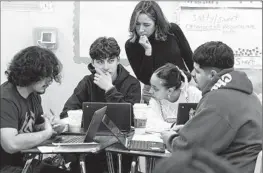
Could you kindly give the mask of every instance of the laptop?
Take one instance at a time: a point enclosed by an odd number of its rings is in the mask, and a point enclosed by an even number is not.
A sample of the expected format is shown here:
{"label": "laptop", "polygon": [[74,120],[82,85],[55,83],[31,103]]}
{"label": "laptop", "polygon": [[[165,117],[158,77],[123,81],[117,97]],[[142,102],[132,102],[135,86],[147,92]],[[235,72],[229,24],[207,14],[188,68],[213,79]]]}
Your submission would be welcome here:
{"label": "laptop", "polygon": [[[84,132],[88,127],[90,122],[95,111],[105,106],[107,106],[106,114],[117,126],[121,131],[125,133],[129,133],[131,131],[132,113],[132,107],[130,103],[115,103],[97,102],[84,102],[82,106],[83,106],[83,122]],[[101,123],[98,129],[97,134],[98,135],[112,135],[112,134],[103,123]]]}
{"label": "laptop", "polygon": [[142,151],[151,152],[164,153],[165,151],[165,144],[161,142],[148,141],[134,140],[130,139],[132,138],[127,138],[127,134],[122,133],[121,131],[107,115],[105,114],[102,120],[103,123],[110,131],[119,141],[125,148],[129,150]]}
{"label": "laptop", "polygon": [[196,110],[198,103],[179,103],[178,106],[177,120],[176,124],[179,125],[184,124],[189,120],[190,116],[188,115],[193,114],[194,114],[195,109]]}
{"label": "laptop", "polygon": [[[66,145],[83,145],[83,144],[94,147],[99,146],[99,143],[102,142],[108,141],[111,139],[109,138],[103,140],[103,138],[96,138],[95,136],[100,124],[101,124],[102,119],[106,112],[107,108],[107,106],[105,106],[95,111],[87,130],[85,135],[60,135],[56,136],[59,137],[53,141],[52,144],[55,145],[61,145],[59,146]],[[115,140],[110,140],[113,141]]]}

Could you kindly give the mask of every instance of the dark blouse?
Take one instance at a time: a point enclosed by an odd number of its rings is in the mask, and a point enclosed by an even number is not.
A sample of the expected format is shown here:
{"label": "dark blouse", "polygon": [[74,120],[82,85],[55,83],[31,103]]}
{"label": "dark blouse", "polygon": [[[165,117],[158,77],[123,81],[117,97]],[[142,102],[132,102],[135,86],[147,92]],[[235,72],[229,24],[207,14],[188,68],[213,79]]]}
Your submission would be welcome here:
{"label": "dark blouse", "polygon": [[159,41],[154,39],[154,35],[148,38],[152,46],[152,56],[146,56],[144,48],[138,43],[139,37],[134,43],[130,42],[130,39],[126,41],[125,46],[127,57],[132,68],[137,78],[144,84],[149,85],[150,78],[153,72],[158,68],[169,62],[175,64],[180,68],[187,71],[187,67],[191,73],[193,69],[192,51],[188,42],[182,31],[178,25],[174,23],[171,23],[171,27],[170,31],[171,35],[168,35],[166,41]]}

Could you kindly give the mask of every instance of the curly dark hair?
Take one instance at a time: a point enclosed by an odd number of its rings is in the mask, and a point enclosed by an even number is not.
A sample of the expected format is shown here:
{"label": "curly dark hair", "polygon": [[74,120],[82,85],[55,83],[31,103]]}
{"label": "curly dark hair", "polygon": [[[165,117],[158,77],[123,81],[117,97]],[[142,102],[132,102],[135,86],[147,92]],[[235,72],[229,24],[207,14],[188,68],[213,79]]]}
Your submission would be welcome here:
{"label": "curly dark hair", "polygon": [[156,1],[150,1],[146,0],[148,1],[140,1],[136,6],[132,14],[130,21],[129,27],[129,31],[131,34],[130,38],[131,37],[130,41],[133,42],[135,41],[137,37],[136,28],[136,24],[138,17],[141,13],[145,14],[151,18],[155,23],[155,28],[156,26],[155,33],[155,39],[157,40],[166,41],[168,33],[169,35],[170,33],[169,31],[171,26],[170,24],[164,15],[161,8]]}
{"label": "curly dark hair", "polygon": [[56,81],[56,82],[61,83],[61,77],[60,73],[62,69],[62,64],[53,52],[47,49],[36,46],[30,46],[20,51],[15,55],[10,63],[8,69],[4,72],[7,76],[8,81],[17,86],[26,87],[47,77],[50,77]]}
{"label": "curly dark hair", "polygon": [[200,67],[215,67],[220,69],[233,68],[234,64],[234,55],[233,51],[229,46],[224,43],[220,41],[209,41],[211,42],[207,42],[199,46],[194,52],[193,57],[193,61],[200,65]]}
{"label": "curly dark hair", "polygon": [[112,37],[99,37],[91,44],[90,48],[90,52],[89,52],[91,59],[95,59],[97,60],[110,58],[111,59],[115,58],[119,58],[120,52],[120,48],[116,40]]}
{"label": "curly dark hair", "polygon": [[[177,89],[181,87],[182,82],[185,82],[183,76],[179,70],[179,68],[175,65],[171,63],[166,63],[166,64],[160,67],[154,72],[160,79],[164,80],[165,83],[163,85],[167,88],[175,87],[175,89]],[[187,77],[188,83],[191,79],[191,75],[190,73],[183,70],[182,71],[185,75]]]}

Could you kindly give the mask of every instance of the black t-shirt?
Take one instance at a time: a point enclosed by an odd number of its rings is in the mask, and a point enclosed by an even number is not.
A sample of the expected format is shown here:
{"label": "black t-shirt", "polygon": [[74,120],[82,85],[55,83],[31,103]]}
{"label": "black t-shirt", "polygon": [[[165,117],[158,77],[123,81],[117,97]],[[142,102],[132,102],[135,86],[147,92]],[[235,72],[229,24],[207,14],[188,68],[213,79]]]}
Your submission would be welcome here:
{"label": "black t-shirt", "polygon": [[[38,94],[34,93],[30,94],[27,99],[23,98],[18,92],[15,86],[8,82],[6,82],[1,85],[1,115],[0,128],[16,128],[19,134],[24,133],[29,133],[34,131],[34,127],[36,120],[41,118],[43,111],[41,104],[41,98]],[[4,151],[1,145],[0,149],[1,161],[0,166],[2,167],[6,165],[21,166],[24,164],[23,159],[23,154],[19,153],[10,154]]]}

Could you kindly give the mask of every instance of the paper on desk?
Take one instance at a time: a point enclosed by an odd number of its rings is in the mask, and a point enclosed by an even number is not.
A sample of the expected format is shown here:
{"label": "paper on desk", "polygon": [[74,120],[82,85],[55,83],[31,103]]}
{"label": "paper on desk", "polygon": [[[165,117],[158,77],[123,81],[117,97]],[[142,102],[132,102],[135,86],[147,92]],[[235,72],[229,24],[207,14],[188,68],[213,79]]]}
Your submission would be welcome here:
{"label": "paper on desk", "polygon": [[132,140],[147,141],[159,142],[163,143],[163,140],[161,139],[161,135],[157,133],[153,134],[137,134],[135,133],[132,139]]}
{"label": "paper on desk", "polygon": [[99,149],[99,147],[90,147],[83,145],[80,145],[76,146],[58,146],[55,150],[55,152],[60,152],[65,153],[72,152],[76,153],[75,152],[81,153],[86,152],[91,152],[93,153],[98,151]]}
{"label": "paper on desk", "polygon": [[99,149],[99,147],[88,147],[84,145],[80,145],[76,146],[77,145],[73,146],[39,146],[38,149],[39,149],[41,153],[51,153],[55,152],[68,153],[77,152],[81,153],[86,152],[97,152]]}
{"label": "paper on desk", "polygon": [[50,153],[54,152],[54,150],[58,147],[54,146],[38,146],[40,147],[36,147],[40,150],[41,153]]}

